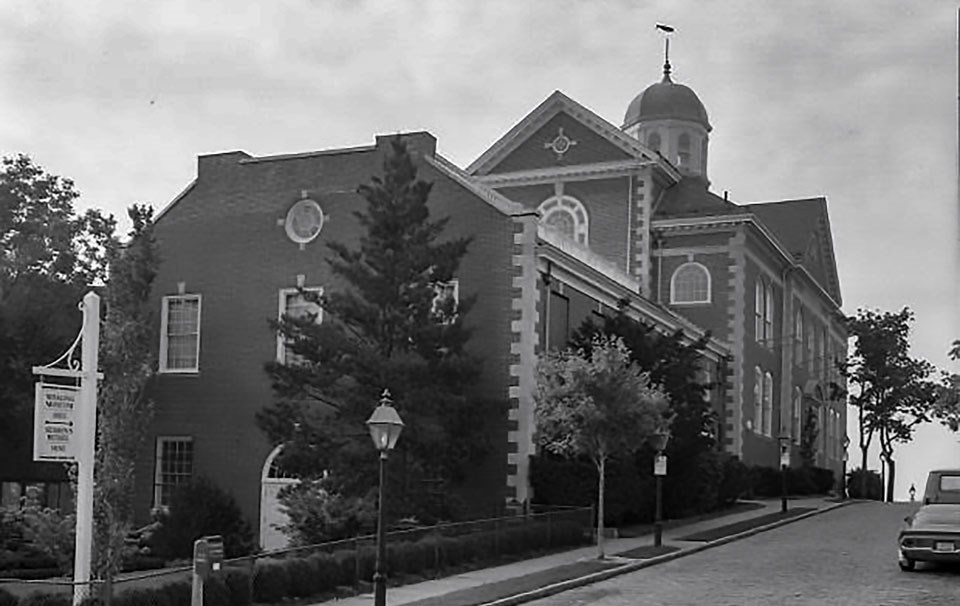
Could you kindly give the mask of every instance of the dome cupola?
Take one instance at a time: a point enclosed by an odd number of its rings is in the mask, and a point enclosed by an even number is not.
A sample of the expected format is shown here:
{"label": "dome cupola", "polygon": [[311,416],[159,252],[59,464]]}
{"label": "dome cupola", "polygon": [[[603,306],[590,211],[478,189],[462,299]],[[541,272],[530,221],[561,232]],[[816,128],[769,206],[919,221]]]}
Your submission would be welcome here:
{"label": "dome cupola", "polygon": [[683,175],[701,177],[706,180],[708,133],[712,130],[705,107],[693,90],[687,86],[674,82],[671,77],[671,67],[668,57],[665,62],[662,80],[646,88],[629,103],[621,129],[639,140],[653,151],[658,152],[679,170]]}

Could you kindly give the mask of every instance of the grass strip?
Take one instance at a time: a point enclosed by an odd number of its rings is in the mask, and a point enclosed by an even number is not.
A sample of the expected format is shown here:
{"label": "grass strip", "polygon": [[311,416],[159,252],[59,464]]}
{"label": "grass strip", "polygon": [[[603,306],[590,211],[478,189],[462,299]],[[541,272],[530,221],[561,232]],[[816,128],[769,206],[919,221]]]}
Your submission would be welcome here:
{"label": "grass strip", "polygon": [[677,546],[667,545],[656,546],[648,545],[615,554],[620,557],[639,559],[648,559],[676,551],[681,548]]}
{"label": "grass strip", "polygon": [[802,507],[789,509],[785,512],[777,512],[706,530],[682,537],[678,540],[685,541],[708,542],[749,530],[775,522],[795,517],[814,510],[816,508]]}
{"label": "grass strip", "polygon": [[622,565],[623,562],[603,560],[583,560],[515,578],[489,583],[444,594],[408,603],[407,606],[474,606],[533,590],[560,582],[577,578],[603,570]]}

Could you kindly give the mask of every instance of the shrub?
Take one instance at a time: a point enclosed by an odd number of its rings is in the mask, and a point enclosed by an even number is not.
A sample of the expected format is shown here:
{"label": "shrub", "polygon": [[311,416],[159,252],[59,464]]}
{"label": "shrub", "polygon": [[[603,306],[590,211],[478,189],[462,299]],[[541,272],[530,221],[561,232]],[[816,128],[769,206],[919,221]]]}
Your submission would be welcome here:
{"label": "shrub", "polygon": [[290,581],[287,569],[279,560],[268,559],[257,561],[254,568],[253,581],[253,598],[255,602],[277,602],[286,596],[290,585]]}
{"label": "shrub", "polygon": [[225,555],[229,558],[246,555],[252,552],[255,546],[251,529],[243,517],[234,499],[210,480],[201,478],[178,488],[172,496],[168,513],[159,513],[159,526],[151,537],[151,548],[156,555],[170,559],[192,557],[193,542],[204,535],[219,535],[223,536]]}
{"label": "shrub", "polygon": [[0,588],[0,606],[18,606],[18,598],[14,595],[10,593],[2,588]]}
{"label": "shrub", "polygon": [[72,595],[64,593],[60,594],[46,593],[38,591],[30,594],[19,602],[19,606],[71,606],[72,602]]}
{"label": "shrub", "polygon": [[827,494],[834,491],[836,487],[836,480],[834,470],[817,467],[812,468],[813,476],[813,481],[816,494]]}
{"label": "shrub", "polygon": [[373,528],[377,513],[373,497],[346,497],[328,493],[323,487],[323,480],[305,481],[285,487],[280,491],[279,499],[290,522],[282,528],[295,545],[308,545],[351,537]]}
{"label": "shrub", "polygon": [[[223,574],[212,574],[204,581],[203,594],[203,606],[232,606],[231,594],[226,584]],[[144,602],[146,604],[152,604]]]}
{"label": "shrub", "polygon": [[749,492],[751,488],[750,468],[736,456],[725,455],[721,464],[721,478],[718,493],[718,501],[721,506],[732,504]]}
{"label": "shrub", "polygon": [[249,606],[252,602],[252,596],[251,577],[249,569],[237,567],[225,568],[221,576],[228,591],[229,601],[225,603],[231,606]]}
{"label": "shrub", "polygon": [[343,549],[335,551],[332,555],[333,562],[337,572],[337,585],[342,585],[347,586],[354,585],[358,580],[356,557],[357,559],[357,553],[352,550]]}
{"label": "shrub", "polygon": [[[847,482],[847,490],[850,497],[859,499],[882,500],[883,493],[882,482],[878,472],[873,470],[868,469],[865,473],[860,467],[849,472]],[[866,475],[866,491],[862,491],[862,482]]]}
{"label": "shrub", "polygon": [[64,515],[57,509],[41,506],[39,499],[39,489],[32,486],[27,489],[22,515],[24,539],[41,552],[57,562],[57,567],[64,573],[68,572],[72,566],[75,544],[76,515],[72,513]]}
{"label": "shrub", "polygon": [[314,569],[306,558],[293,557],[281,561],[287,572],[288,580],[288,586],[287,595],[294,597],[307,597],[317,593],[320,589],[320,585]]}

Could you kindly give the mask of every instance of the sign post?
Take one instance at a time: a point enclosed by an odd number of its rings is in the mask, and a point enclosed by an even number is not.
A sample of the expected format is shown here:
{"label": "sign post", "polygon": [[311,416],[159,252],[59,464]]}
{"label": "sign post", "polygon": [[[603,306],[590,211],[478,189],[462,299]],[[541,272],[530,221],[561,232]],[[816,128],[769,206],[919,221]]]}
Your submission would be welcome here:
{"label": "sign post", "polygon": [[[33,373],[41,376],[41,383],[36,386],[34,461],[73,461],[77,463],[76,535],[74,565],[74,586],[73,605],[78,606],[89,594],[93,528],[93,483],[95,454],[97,393],[97,382],[102,376],[98,371],[98,361],[100,314],[100,296],[90,291],[82,300],[83,322],[80,334],[65,354],[49,365],[33,368]],[[45,384],[42,377],[57,377],[79,381],[79,386]],[[81,343],[80,365],[73,358],[77,343]],[[56,368],[60,361],[65,361],[67,368]]]}
{"label": "sign post", "polygon": [[194,542],[191,606],[202,606],[205,580],[213,573],[217,573],[221,570],[224,553],[223,542],[221,534],[202,537]]}

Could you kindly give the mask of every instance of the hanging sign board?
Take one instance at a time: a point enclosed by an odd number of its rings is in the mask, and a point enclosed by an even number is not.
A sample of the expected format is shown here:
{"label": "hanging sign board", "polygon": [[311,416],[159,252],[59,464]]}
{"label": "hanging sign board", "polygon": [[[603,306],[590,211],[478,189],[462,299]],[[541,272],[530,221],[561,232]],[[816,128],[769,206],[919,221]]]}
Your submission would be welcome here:
{"label": "hanging sign board", "polygon": [[655,457],[654,474],[657,476],[667,476],[667,459],[666,455],[658,455]]}
{"label": "hanging sign board", "polygon": [[79,433],[76,426],[79,415],[79,387],[37,383],[35,387],[34,444],[34,461],[76,461],[77,456]]}

